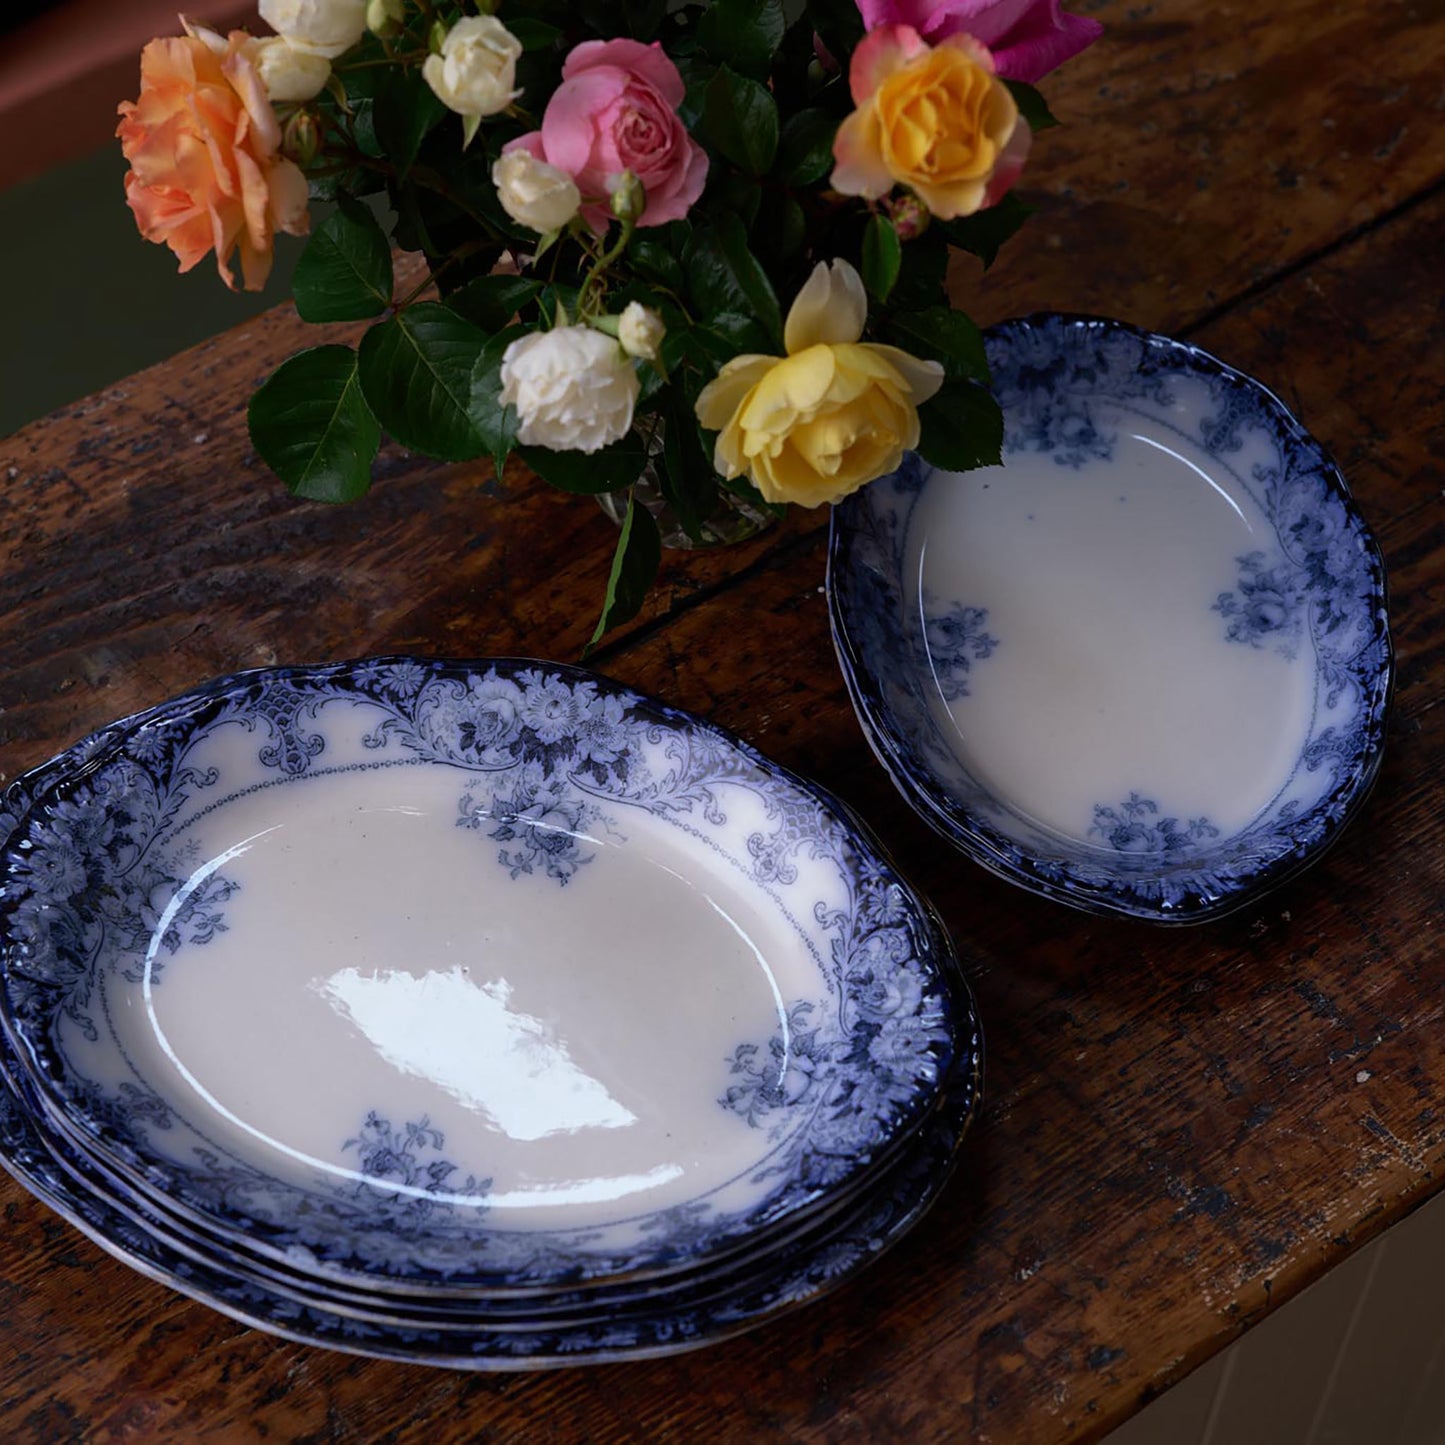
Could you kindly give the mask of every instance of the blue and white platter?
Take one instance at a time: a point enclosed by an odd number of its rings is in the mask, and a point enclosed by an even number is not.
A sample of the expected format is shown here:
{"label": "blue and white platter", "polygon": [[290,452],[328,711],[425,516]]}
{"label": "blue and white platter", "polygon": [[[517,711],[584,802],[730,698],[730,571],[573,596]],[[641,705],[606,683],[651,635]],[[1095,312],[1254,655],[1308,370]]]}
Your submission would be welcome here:
{"label": "blue and white platter", "polygon": [[972,1069],[951,1073],[936,1109],[919,1132],[832,1220],[800,1233],[796,1241],[718,1274],[619,1291],[601,1310],[564,1317],[539,1311],[533,1319],[480,1302],[444,1311],[410,1310],[382,1294],[369,1304],[337,1305],[299,1278],[288,1285],[255,1274],[222,1248],[176,1240],[144,1204],[117,1188],[55,1133],[25,1094],[23,1073],[6,1040],[0,1040],[0,1162],[19,1181],[98,1244],[138,1271],[253,1327],[293,1340],[374,1357],[471,1370],[516,1371],[664,1356],[698,1348],[774,1320],[844,1284],[898,1242],[937,1200],[953,1170],[960,1141],[976,1105],[978,1076]]}
{"label": "blue and white platter", "polygon": [[[851,814],[826,795],[705,722],[578,669],[513,659],[458,663],[392,658],[238,674],[110,727],[10,785],[0,802],[6,1158],[15,1174],[108,1246],[187,1291],[269,1328],[336,1343],[329,1317],[383,1331],[366,1349],[431,1359],[431,1347],[385,1335],[422,1327],[469,1339],[469,1362],[661,1350],[668,1312],[717,1298],[685,1338],[699,1342],[830,1284],[887,1245],[934,1196],[976,1101],[982,1041],[947,933]],[[479,1345],[488,1331],[518,1338],[549,1320],[564,1332],[555,1348]],[[610,1345],[578,1323],[621,1308],[637,1317]]]}
{"label": "blue and white platter", "polygon": [[1092,912],[1167,922],[1201,921],[1236,909],[1315,859],[1359,808],[1379,766],[1393,672],[1382,558],[1336,466],[1270,391],[1197,348],[1112,321],[1045,314],[995,327],[985,338],[994,389],[1004,414],[1003,465],[958,475],[935,470],[916,456],[834,509],[827,585],[835,645],[862,729],[913,809],[970,857],[1029,890]]}

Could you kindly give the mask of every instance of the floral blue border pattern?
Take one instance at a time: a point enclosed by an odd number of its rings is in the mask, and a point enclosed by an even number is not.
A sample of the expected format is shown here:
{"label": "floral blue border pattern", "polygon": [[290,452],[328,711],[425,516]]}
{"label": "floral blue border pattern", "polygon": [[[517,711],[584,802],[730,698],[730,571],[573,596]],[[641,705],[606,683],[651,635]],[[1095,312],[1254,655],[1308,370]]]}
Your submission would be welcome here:
{"label": "floral blue border pattern", "polygon": [[1297,655],[1309,600],[1307,574],[1290,566],[1279,553],[1271,557],[1257,549],[1238,558],[1240,573],[1234,590],[1220,593],[1212,608],[1228,621],[1226,636],[1231,641],[1257,648],[1271,646],[1291,660]]}
{"label": "floral blue border pattern", "polygon": [[1064,840],[1015,813],[966,770],[939,731],[926,639],[908,599],[904,567],[908,520],[932,470],[914,454],[894,474],[855,494],[833,511],[827,588],[835,647],[863,732],[914,810],[975,861],[1029,890],[1091,912],[1170,922],[1195,922],[1232,911],[1301,868],[1329,844],[1361,804],[1378,770],[1393,677],[1383,562],[1337,468],[1272,393],[1197,348],[1108,320],[1047,314],[997,326],[986,337],[994,388],[1005,413],[1005,451],[1048,452],[1067,468],[1110,454],[1110,405],[1164,415],[1181,387],[1206,388],[1209,406],[1193,441],[1227,462],[1250,444],[1258,460],[1242,479],[1273,524],[1275,549],[1239,559],[1239,580],[1216,601],[1228,638],[1246,645],[1297,648],[1312,656],[1317,675],[1315,724],[1289,783],[1262,816],[1231,837],[1176,822],[1165,848],[1127,849]]}
{"label": "floral blue border pattern", "polygon": [[368,1112],[356,1135],[342,1143],[343,1152],[356,1152],[359,1169],[366,1182],[356,1185],[357,1191],[384,1190],[388,1184],[403,1186],[408,1192],[402,1198],[403,1206],[423,1215],[439,1206],[429,1196],[444,1192],[469,1194],[485,1191],[489,1183],[470,1175],[458,1178],[458,1167],[444,1156],[445,1138],[443,1132],[433,1127],[426,1116],[397,1127],[375,1110]]}
{"label": "floral blue border pattern", "polygon": [[240,1249],[186,1232],[144,1197],[117,1184],[47,1122],[4,1035],[0,1035],[0,1160],[32,1193],[97,1242],[155,1279],[255,1327],[292,1340],[372,1357],[480,1371],[532,1369],[670,1355],[721,1340],[812,1301],[850,1279],[902,1237],[929,1209],[952,1174],[960,1141],[977,1103],[979,1040],[974,1031],[960,1041],[973,1066],[955,1073],[918,1138],[896,1162],[884,1168],[856,1200],[780,1249],[675,1286],[628,1283],[583,1295],[549,1294],[543,1307],[530,1301],[389,1302],[381,1295],[344,1299],[310,1276],[259,1267]]}
{"label": "floral blue border pattern", "polygon": [[[127,761],[71,789],[16,844],[6,883],[15,940],[47,980],[42,988],[33,976],[19,975],[13,982],[23,1008],[33,1006],[32,989],[43,1007],[59,1007],[93,1038],[95,1026],[88,1014],[94,977],[91,963],[101,946],[128,960],[125,977],[138,982],[140,968],[165,915],[167,902],[178,894],[200,860],[192,844],[157,850],[151,843],[174,818],[186,788],[215,780],[185,769],[176,789],[162,788],[143,766]],[[202,945],[226,928],[224,905],[236,892],[236,884],[214,872],[167,918],[150,971],[160,978],[165,960],[184,944]]]}
{"label": "floral blue border pattern", "polygon": [[[0,1020],[59,1127],[117,1171],[207,1226],[231,1231],[275,1259],[303,1250],[340,1274],[499,1287],[677,1267],[814,1205],[873,1164],[930,1113],[944,1080],[977,1064],[964,1053],[972,1010],[945,933],[852,817],[832,800],[713,726],[574,668],[505,660],[474,664],[378,659],[326,668],[262,670],[222,681],[108,729],[11,785],[0,798],[0,816],[9,822],[0,928],[5,974]],[[584,824],[611,831],[611,816],[639,808],[717,848],[734,803],[757,819],[729,864],[778,894],[820,941],[825,992],[807,1003],[817,1046],[810,1089],[751,1112],[763,1134],[747,1207],[710,1204],[593,1230],[552,1233],[487,1229],[484,1210],[429,1199],[436,1190],[387,1173],[391,1189],[340,1187],[334,1175],[282,1181],[218,1145],[159,1098],[143,1076],[108,1083],[124,1056],[96,990],[136,984],[155,915],[186,876],[170,860],[194,821],[225,802],[238,779],[202,765],[211,737],[257,735],[242,792],[300,780],[327,769],[442,763],[463,773],[457,823],[499,843],[499,866],[565,883],[588,858],[578,845]],[[219,926],[230,886],[216,875],[176,913],[175,925],[194,943]],[[369,1157],[416,1155],[419,1136],[385,1142],[381,1110],[356,1139]],[[357,760],[335,751],[329,720],[336,709],[361,721]],[[68,862],[36,865],[48,845],[81,858],[85,887]],[[806,891],[819,866],[831,880],[826,903]],[[119,878],[146,883],[146,898],[110,886]],[[56,819],[89,818],[55,843]],[[76,1040],[99,1040],[101,1070]]]}
{"label": "floral blue border pattern", "polygon": [[1134,791],[1118,806],[1096,805],[1089,834],[1099,837],[1117,852],[1170,856],[1176,855],[1204,840],[1220,836],[1220,830],[1203,817],[1187,819],[1183,824],[1174,816],[1160,816],[1160,805]]}

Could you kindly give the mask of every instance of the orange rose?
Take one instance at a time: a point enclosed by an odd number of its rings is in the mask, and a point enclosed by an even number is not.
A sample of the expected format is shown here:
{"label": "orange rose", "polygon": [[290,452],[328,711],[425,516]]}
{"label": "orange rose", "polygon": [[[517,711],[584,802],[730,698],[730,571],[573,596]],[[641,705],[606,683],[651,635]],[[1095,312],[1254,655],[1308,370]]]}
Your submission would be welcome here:
{"label": "orange rose", "polygon": [[236,281],[227,263],[238,246],[245,289],[260,290],[271,269],[275,233],[307,234],[307,183],[298,166],[278,154],[282,135],[263,84],[245,50],[251,38],[235,31],[224,44],[209,44],[198,35],[151,40],[142,53],[140,98],[120,105],[117,134],[131,169],[125,177],[126,197],[144,238],[170,246],[184,273],[214,249],[221,278],[234,290]]}
{"label": "orange rose", "polygon": [[997,77],[990,51],[966,34],[952,35],[932,48],[912,27],[893,24],[871,31],[853,53],[849,79],[856,110],[845,119],[835,138],[832,186],[841,193],[878,199],[900,182],[910,188],[934,216],[948,221],[996,203],[1019,176],[1029,149],[1030,131],[1006,86]]}

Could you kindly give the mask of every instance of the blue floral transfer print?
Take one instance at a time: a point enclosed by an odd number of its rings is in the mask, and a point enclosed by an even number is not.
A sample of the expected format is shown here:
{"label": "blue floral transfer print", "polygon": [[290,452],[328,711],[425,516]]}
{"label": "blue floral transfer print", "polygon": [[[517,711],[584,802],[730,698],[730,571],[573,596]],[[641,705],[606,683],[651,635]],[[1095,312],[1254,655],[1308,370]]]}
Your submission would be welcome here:
{"label": "blue floral transfer print", "polygon": [[513,879],[538,870],[564,887],[582,866],[592,861],[595,856],[585,829],[596,820],[602,820],[601,810],[580,799],[558,782],[549,782],[545,772],[538,764],[528,764],[512,778],[511,787],[488,794],[484,800],[470,789],[461,799],[459,825],[485,834],[488,838],[503,843],[497,858]]}
{"label": "blue floral transfer print", "polygon": [[224,906],[238,888],[217,871],[193,879],[201,860],[193,844],[154,848],[151,841],[179,809],[185,790],[161,788],[144,768],[129,764],[100,774],[55,798],[45,815],[13,847],[5,887],[13,935],[27,963],[11,984],[22,1009],[46,1012],[57,1008],[89,1030],[94,1027],[89,1015],[95,956],[105,952],[128,981],[141,980],[149,957],[152,982],[162,978],[165,962],[184,945],[203,945],[227,928]]}
{"label": "blue floral transfer print", "polygon": [[793,1136],[781,1156],[770,1163],[770,1172],[784,1172],[814,1188],[833,1181],[846,1163],[878,1136],[876,1122],[905,1108],[916,1091],[915,1079],[945,1044],[949,1022],[929,1007],[923,982],[909,966],[913,945],[907,928],[887,906],[872,913],[861,929],[848,931],[834,951],[846,985],[843,1015],[838,1025],[826,1026],[808,1001],[796,1002],[787,1010],[786,1024],[763,1045],[751,1041],[738,1046],[728,1063],[735,1081],[718,1100],[722,1107],[780,1138],[792,1132],[788,1122],[801,1110],[811,1111],[814,1122],[804,1137]]}
{"label": "blue floral transfer print", "polygon": [[1220,593],[1212,608],[1228,622],[1226,634],[1229,641],[1248,645],[1255,648],[1272,647],[1285,657],[1292,659],[1297,655],[1302,633],[1306,602],[1302,576],[1280,556],[1268,560],[1264,552],[1256,550],[1238,558],[1239,579],[1233,591]]}
{"label": "blue floral transfer print", "polygon": [[1110,847],[1121,853],[1171,855],[1221,834],[1204,816],[1182,822],[1173,816],[1160,816],[1159,804],[1132,791],[1128,798],[1116,807],[1101,804],[1095,806],[1089,833],[1105,840]]}
{"label": "blue floral transfer print", "polygon": [[479,1181],[474,1175],[459,1176],[458,1166],[444,1157],[445,1135],[424,1115],[397,1128],[376,1110],[367,1114],[357,1134],[343,1143],[342,1153],[355,1152],[365,1181],[357,1187],[360,1195],[392,1184],[404,1192],[397,1201],[415,1217],[423,1218],[434,1210],[452,1208],[450,1202],[426,1197],[440,1194],[474,1196],[485,1193],[491,1181]]}
{"label": "blue floral transfer print", "polygon": [[945,608],[932,596],[924,598],[924,633],[931,670],[941,696],[947,701],[955,701],[968,695],[968,677],[974,662],[983,660],[992,655],[999,642],[984,629],[988,618],[987,609],[954,604]]}
{"label": "blue floral transfer print", "polygon": [[1125,328],[1101,335],[1018,328],[1010,338],[1009,354],[995,361],[1000,350],[997,331],[990,339],[990,366],[995,394],[1004,412],[1004,453],[1024,451],[1050,455],[1056,465],[1076,471],[1091,462],[1112,460],[1119,432],[1107,400],[1115,393],[1103,382],[1129,376],[1135,393],[1167,406],[1171,396],[1168,373],[1150,368],[1143,338]]}

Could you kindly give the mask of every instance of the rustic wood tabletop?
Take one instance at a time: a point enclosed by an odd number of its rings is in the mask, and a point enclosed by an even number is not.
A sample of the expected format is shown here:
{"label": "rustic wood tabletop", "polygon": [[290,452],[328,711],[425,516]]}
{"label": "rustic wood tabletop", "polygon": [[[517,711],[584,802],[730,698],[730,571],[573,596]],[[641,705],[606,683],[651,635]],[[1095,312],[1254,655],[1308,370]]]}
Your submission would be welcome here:
{"label": "rustic wood tabletop", "polygon": [[[822,592],[826,515],[806,512],[757,541],[706,556],[673,555],[645,613],[594,656],[602,672],[714,719],[857,806],[943,913],[957,940],[989,1030],[988,1099],[938,1207],[886,1260],[831,1297],[741,1339],[669,1360],[529,1375],[465,1375],[322,1352],[247,1329],[119,1265],[10,1181],[0,1177],[0,1436],[7,1440],[136,1439],[970,1439],[1019,1445],[1096,1439],[1438,1189],[1445,1156],[1445,956],[1442,952],[1445,614],[1445,5],[1439,0],[1281,0],[1259,7],[1111,1],[1082,5],[1106,23],[1106,37],[1050,83],[1062,128],[1040,136],[1023,191],[1040,212],[989,273],[960,257],[950,282],[981,322],[1047,308],[1112,315],[1198,343],[1275,390],[1338,459],[1385,552],[1399,680],[1383,772],[1366,810],[1319,866],[1233,919],[1182,931],[1100,921],[1027,896],[944,848],[897,796],[863,741],[834,659]],[[0,771],[13,777],[99,725],[216,675],[255,665],[402,652],[576,659],[594,618],[615,533],[592,504],[548,490],[523,471],[440,465],[391,447],[371,496],[343,510],[292,501],[249,449],[243,408],[251,389],[309,333],[287,306],[0,441]]]}

